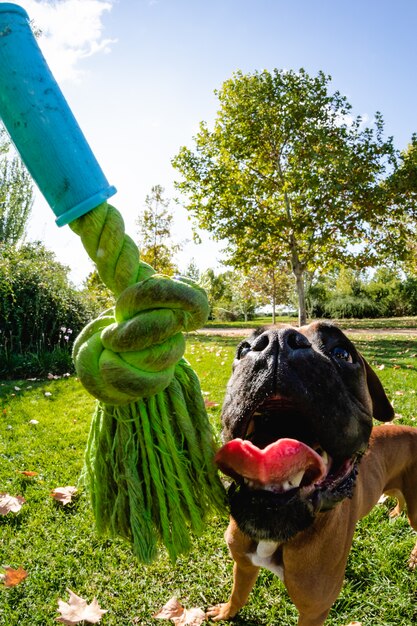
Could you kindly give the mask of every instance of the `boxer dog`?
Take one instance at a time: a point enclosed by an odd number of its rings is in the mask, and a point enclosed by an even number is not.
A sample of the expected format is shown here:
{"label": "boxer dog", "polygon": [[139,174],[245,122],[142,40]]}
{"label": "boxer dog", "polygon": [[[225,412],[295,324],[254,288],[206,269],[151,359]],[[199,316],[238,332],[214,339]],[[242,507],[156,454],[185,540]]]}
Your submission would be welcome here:
{"label": "boxer dog", "polygon": [[[214,621],[232,619],[246,602],[256,580],[260,567],[266,567],[281,577],[299,613],[298,626],[322,626],[341,589],[356,522],[370,511],[383,493],[397,497],[400,505],[406,505],[411,526],[417,531],[417,429],[391,425],[372,427],[372,420],[390,421],[395,413],[377,376],[341,330],[329,323],[320,322],[299,328],[263,328],[241,343],[238,348],[222,411],[224,445],[215,456],[218,467],[232,479],[229,495],[231,518],[225,537],[234,561],[233,589],[229,601],[209,608],[206,616]],[[417,561],[417,543],[412,552],[410,564],[413,568]]]}

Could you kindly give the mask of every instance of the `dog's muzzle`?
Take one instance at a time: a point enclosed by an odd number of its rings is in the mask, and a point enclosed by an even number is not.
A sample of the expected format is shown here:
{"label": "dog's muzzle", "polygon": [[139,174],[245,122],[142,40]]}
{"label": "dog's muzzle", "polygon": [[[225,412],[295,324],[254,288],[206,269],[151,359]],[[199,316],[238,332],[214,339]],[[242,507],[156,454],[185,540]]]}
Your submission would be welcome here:
{"label": "dog's muzzle", "polygon": [[[352,495],[359,461],[364,449],[347,458],[333,458],[305,427],[306,421],[290,403],[277,395],[267,399],[256,410],[249,420],[244,438],[235,438],[224,445],[216,454],[215,461],[222,472],[233,479],[229,492],[231,513],[242,530],[254,538],[283,541],[309,526],[317,513],[331,508],[343,499]],[[271,424],[280,424],[287,436],[279,437]],[[303,440],[298,437],[303,430]]]}

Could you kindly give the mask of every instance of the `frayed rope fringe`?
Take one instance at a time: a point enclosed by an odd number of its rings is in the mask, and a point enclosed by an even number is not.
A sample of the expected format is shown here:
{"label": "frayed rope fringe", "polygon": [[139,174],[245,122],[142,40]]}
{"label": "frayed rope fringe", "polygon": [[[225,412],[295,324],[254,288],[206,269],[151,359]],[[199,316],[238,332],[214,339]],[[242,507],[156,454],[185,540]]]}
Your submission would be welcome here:
{"label": "frayed rope fringe", "polygon": [[202,398],[198,378],[183,358],[176,367],[174,379],[165,391],[122,407],[98,403],[92,424],[86,453],[83,479],[92,496],[92,502],[97,528],[100,533],[123,537],[132,542],[135,555],[144,563],[151,563],[157,555],[159,541],[165,545],[171,560],[175,561],[178,556],[189,551],[191,544],[190,533],[201,534],[208,511],[224,511],[225,503],[224,491],[213,464],[213,437]]}

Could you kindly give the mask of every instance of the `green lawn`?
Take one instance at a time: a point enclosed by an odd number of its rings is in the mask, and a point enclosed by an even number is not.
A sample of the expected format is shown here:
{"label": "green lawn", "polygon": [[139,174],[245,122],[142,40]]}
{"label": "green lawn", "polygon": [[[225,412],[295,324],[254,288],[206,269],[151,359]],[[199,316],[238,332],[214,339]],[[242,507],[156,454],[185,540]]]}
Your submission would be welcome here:
{"label": "green lawn", "polygon": [[[76,484],[81,470],[83,453],[94,403],[75,378],[49,381],[17,381],[0,385],[0,492],[24,496],[26,502],[19,513],[0,517],[0,564],[25,568],[29,574],[26,580],[14,588],[0,587],[0,623],[9,626],[42,626],[55,624],[58,597],[68,600],[67,587],[91,602],[95,595],[101,607],[108,610],[100,622],[105,625],[162,624],[151,616],[174,594],[186,607],[207,605],[226,599],[230,590],[232,566],[222,537],[228,519],[211,519],[203,537],[196,538],[192,552],[171,565],[162,549],[160,559],[147,568],[135,560],[128,545],[121,541],[97,537],[86,494],[82,493],[73,505],[63,508],[52,500],[50,493],[55,487]],[[359,526],[346,573],[346,582],[326,624],[341,626],[355,620],[366,626],[409,626],[417,621],[417,574],[407,570],[407,559],[415,539],[404,515],[391,522],[388,517],[389,503],[377,507]],[[393,338],[367,335],[355,343],[376,369],[394,403],[399,423],[415,424],[417,417],[417,338],[405,336]],[[213,423],[218,429],[221,402],[238,338],[193,335],[188,338],[187,357],[199,375],[204,396],[215,405],[208,409]],[[282,624],[296,625],[296,612],[279,580],[268,572],[263,571],[248,603],[234,623],[243,626]],[[20,471],[35,471],[39,474],[32,478],[25,477]],[[28,424],[35,419],[39,424]]]}

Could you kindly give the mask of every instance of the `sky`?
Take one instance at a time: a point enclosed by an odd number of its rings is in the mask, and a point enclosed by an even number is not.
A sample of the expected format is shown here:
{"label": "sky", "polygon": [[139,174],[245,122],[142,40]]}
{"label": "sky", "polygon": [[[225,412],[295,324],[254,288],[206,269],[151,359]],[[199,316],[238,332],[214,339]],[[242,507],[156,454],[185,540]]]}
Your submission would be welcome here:
{"label": "sky", "polygon": [[[136,220],[153,185],[163,185],[166,199],[176,197],[174,182],[180,177],[170,164],[182,145],[191,147],[200,121],[213,122],[218,108],[214,91],[237,70],[244,71],[303,68],[313,76],[321,70],[332,76],[331,88],[344,94],[353,107],[353,114],[372,120],[376,110],[382,113],[387,135],[392,135],[399,150],[406,147],[417,125],[417,2],[412,0],[193,0],[21,0],[17,4],[24,7],[42,33],[39,43],[50,67],[110,184],[115,185],[118,191],[111,201],[123,215],[127,233],[137,241]],[[93,268],[77,236],[67,227],[56,227],[54,215],[38,191],[26,238],[44,242],[71,271],[71,278],[78,286]],[[180,270],[184,270],[193,258],[201,270],[221,267],[221,247],[203,233],[203,245],[193,245],[190,223],[186,210],[172,201],[175,224],[172,235],[185,245],[177,260]]]}

